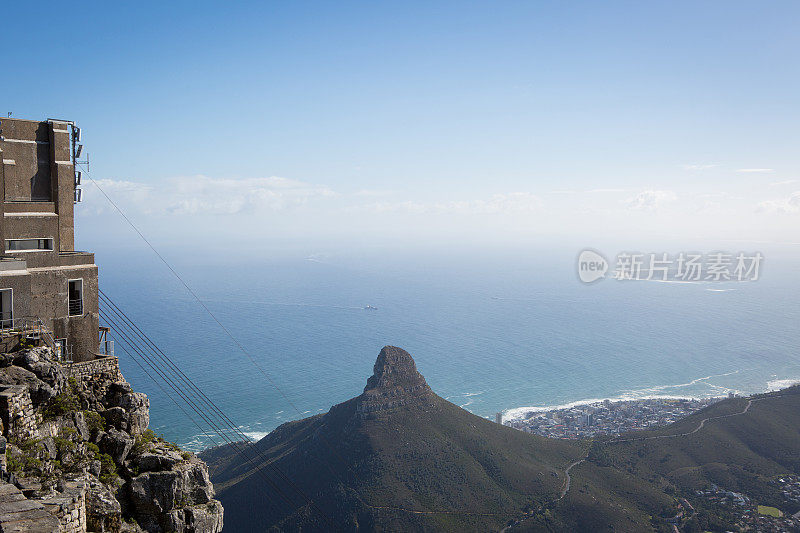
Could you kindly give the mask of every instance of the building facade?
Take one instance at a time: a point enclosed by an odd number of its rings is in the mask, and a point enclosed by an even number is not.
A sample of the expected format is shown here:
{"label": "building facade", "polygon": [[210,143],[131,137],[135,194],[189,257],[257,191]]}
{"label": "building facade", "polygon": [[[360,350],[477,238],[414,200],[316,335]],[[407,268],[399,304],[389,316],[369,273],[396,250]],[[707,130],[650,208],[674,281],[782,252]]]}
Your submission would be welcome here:
{"label": "building facade", "polygon": [[75,170],[76,159],[80,156],[79,131],[72,122],[59,120],[34,121],[2,118],[0,122],[0,191],[3,195],[0,207],[0,330],[17,329],[35,324],[43,325],[65,359],[84,361],[93,359],[97,353],[99,340],[98,273],[93,254],[74,250],[74,207],[78,200],[80,175]]}

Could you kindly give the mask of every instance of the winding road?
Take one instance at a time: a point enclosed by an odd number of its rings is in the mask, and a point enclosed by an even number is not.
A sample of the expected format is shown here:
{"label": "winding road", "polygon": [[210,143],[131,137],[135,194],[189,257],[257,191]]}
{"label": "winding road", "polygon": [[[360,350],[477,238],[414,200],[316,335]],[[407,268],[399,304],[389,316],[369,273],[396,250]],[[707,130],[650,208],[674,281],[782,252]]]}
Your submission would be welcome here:
{"label": "winding road", "polygon": [[559,497],[557,501],[563,499],[569,490],[571,485],[571,481],[570,470],[576,466],[582,463],[586,460],[586,456],[579,460],[574,462],[567,467],[564,472],[565,476],[565,485],[561,492]]}
{"label": "winding road", "polygon": [[[758,398],[749,398],[745,407],[741,411],[733,413],[703,418],[699,423],[697,427],[688,432],[674,434],[611,439],[602,444],[611,444],[671,438],[686,437],[697,433],[704,428],[706,423],[710,421],[718,420],[742,415],[747,413],[754,402],[766,399],[782,397],[784,395],[777,395]],[[565,480],[564,485],[558,497],[551,503],[555,503],[565,498],[571,487],[571,478],[570,471],[575,467],[586,461],[588,457],[589,452],[587,451],[586,455],[570,464],[565,468],[564,472]],[[504,533],[513,527],[519,525],[530,517],[530,513],[502,530],[501,533]]]}
{"label": "winding road", "polygon": [[[658,439],[682,437],[694,434],[700,431],[705,425],[707,421],[722,419],[742,415],[748,412],[753,402],[764,398],[758,398],[754,399],[749,399],[744,409],[740,412],[712,417],[708,417],[701,420],[698,426],[693,430],[689,432],[677,434],[649,436],[645,437],[638,437],[623,439],[614,439],[607,442],[607,444],[641,441]],[[780,397],[778,396],[774,396],[771,398]]]}

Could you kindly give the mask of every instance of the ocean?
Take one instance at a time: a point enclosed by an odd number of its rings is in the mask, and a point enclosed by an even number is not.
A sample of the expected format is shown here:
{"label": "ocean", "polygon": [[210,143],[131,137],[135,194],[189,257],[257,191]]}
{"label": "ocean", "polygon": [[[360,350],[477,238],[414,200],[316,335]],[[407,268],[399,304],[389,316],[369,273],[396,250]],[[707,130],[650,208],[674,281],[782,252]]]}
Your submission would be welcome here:
{"label": "ocean", "polygon": [[[507,420],[531,409],[610,399],[665,397],[703,397],[761,392],[800,381],[800,267],[796,246],[767,251],[760,281],[751,282],[711,282],[694,284],[604,280],[588,286],[579,282],[574,268],[578,249],[462,251],[283,253],[239,249],[205,254],[169,252],[164,254],[204,303],[270,376],[266,378],[160,261],[148,249],[97,250],[101,287],[250,438],[258,439],[282,423],[321,412],[360,393],[382,346],[397,345],[409,351],[432,388],[441,396],[477,415],[493,419],[501,410]],[[166,438],[196,451],[219,442],[205,435],[134,362],[118,340],[117,351],[124,374],[137,390],[147,393],[151,403],[151,427]]]}

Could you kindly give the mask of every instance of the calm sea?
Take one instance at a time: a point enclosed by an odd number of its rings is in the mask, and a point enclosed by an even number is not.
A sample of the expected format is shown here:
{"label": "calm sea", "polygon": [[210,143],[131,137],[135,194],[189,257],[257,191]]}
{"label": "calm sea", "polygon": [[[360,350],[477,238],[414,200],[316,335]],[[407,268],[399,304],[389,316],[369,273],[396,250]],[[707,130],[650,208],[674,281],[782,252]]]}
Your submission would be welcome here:
{"label": "calm sea", "polygon": [[[271,385],[152,253],[142,250],[97,253],[102,288],[183,370],[248,435],[259,438],[283,422],[318,413],[361,392],[380,348],[388,343],[408,349],[435,392],[478,415],[493,418],[500,410],[513,417],[517,408],[565,404],[596,399],[665,396],[717,396],[733,391],[743,393],[759,392],[800,380],[800,268],[795,249],[777,250],[766,256],[761,280],[750,283],[686,284],[605,280],[587,287],[577,281],[574,262],[579,249],[531,252],[441,253],[282,254],[280,258],[264,253],[166,254],[199,296],[268,373],[281,392]],[[151,427],[169,439],[197,450],[212,443],[121,349],[121,343],[116,347],[124,373],[137,390],[148,393],[151,403]]]}

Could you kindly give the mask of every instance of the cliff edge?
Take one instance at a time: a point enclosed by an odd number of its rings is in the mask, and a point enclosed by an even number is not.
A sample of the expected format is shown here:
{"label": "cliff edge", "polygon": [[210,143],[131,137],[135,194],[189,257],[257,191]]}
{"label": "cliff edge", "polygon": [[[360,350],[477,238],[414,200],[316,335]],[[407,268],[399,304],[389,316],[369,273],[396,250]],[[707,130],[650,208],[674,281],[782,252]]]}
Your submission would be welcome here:
{"label": "cliff edge", "polygon": [[172,532],[217,533],[223,529],[223,506],[215,499],[206,464],[194,455],[163,439],[149,429],[149,401],[144,394],[135,392],[119,371],[116,358],[108,357],[83,363],[61,364],[55,361],[49,348],[39,346],[0,355],[0,532],[18,531],[65,532]]}

